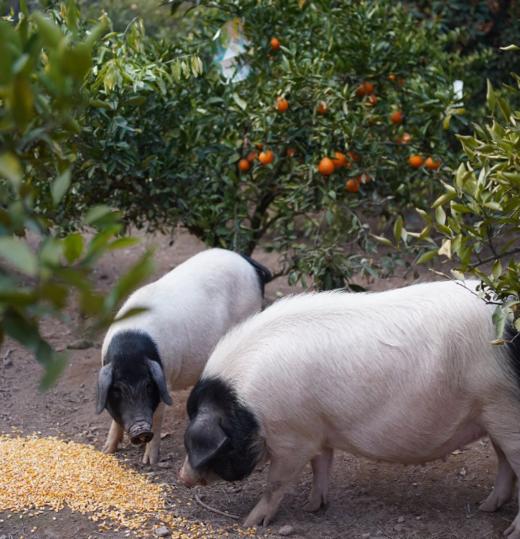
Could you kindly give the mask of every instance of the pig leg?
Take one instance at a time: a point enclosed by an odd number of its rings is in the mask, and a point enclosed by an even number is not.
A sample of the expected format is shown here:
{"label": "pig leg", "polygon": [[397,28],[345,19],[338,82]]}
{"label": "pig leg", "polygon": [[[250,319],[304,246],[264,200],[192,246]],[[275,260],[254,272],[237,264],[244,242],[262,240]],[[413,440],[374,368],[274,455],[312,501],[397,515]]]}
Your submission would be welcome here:
{"label": "pig leg", "polygon": [[103,452],[108,454],[116,452],[118,448],[119,443],[123,441],[124,429],[117,422],[113,420],[111,424],[107,438],[103,448]]}
{"label": "pig leg", "polygon": [[311,464],[313,472],[313,484],[309,499],[304,508],[305,511],[314,512],[327,504],[328,500],[329,475],[333,459],[333,450],[327,447],[322,453],[311,460]]}
{"label": "pig leg", "polygon": [[499,509],[504,504],[512,498],[513,494],[515,479],[515,474],[500,447],[491,440],[492,444],[497,456],[498,462],[498,469],[493,490],[486,499],[481,504],[479,508],[482,511],[489,512],[493,512]]}
{"label": "pig leg", "polygon": [[158,406],[154,414],[152,422],[152,426],[153,438],[146,446],[142,462],[145,464],[155,465],[159,460],[159,449],[161,438],[161,430],[165,405],[161,402]]}
{"label": "pig leg", "polygon": [[245,528],[257,525],[267,526],[276,513],[284,495],[289,487],[291,482],[297,478],[310,458],[309,455],[305,457],[285,454],[284,457],[271,455],[271,464],[269,469],[267,486],[261,499],[249,514],[244,523]]}
{"label": "pig leg", "polygon": [[[495,407],[485,411],[485,416],[488,433],[493,440],[495,445],[499,447],[517,478],[520,477],[520,433],[518,429],[518,419],[519,413],[517,404],[512,405],[511,401],[509,400],[497,404]],[[508,539],[520,539],[520,510],[516,516],[511,525],[505,530],[504,535]],[[502,475],[508,478],[508,473],[503,471]],[[502,482],[507,486],[508,480]],[[507,470],[504,465],[501,470]],[[506,489],[502,487],[505,493]]]}

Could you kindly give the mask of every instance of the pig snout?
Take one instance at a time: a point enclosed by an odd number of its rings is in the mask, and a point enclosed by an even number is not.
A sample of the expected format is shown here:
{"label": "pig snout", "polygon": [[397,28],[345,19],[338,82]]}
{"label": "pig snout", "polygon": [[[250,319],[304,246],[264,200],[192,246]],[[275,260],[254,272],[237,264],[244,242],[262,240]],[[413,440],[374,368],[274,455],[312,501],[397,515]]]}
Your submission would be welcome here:
{"label": "pig snout", "polygon": [[186,458],[178,474],[178,477],[182,484],[188,488],[190,488],[196,485],[200,485],[205,486],[208,482],[203,478],[193,469],[189,463],[188,458]]}
{"label": "pig snout", "polygon": [[129,428],[128,433],[132,444],[136,445],[140,445],[145,444],[151,441],[153,437],[153,433],[151,430],[151,425],[147,422],[141,421],[135,423]]}

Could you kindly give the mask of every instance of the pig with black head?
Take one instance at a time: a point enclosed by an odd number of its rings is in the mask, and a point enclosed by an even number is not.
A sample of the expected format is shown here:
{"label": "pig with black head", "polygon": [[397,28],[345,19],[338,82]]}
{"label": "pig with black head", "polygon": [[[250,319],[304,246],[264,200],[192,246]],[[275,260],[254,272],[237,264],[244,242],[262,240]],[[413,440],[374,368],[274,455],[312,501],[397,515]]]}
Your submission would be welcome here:
{"label": "pig with black head", "polygon": [[[186,458],[178,476],[187,487],[206,483],[217,478],[232,481],[246,478],[263,459],[271,461],[265,493],[245,520],[245,526],[266,525],[272,520],[290,483],[295,480],[309,461],[313,467],[313,482],[306,510],[315,511],[328,502],[329,477],[335,449],[372,459],[403,464],[417,464],[446,457],[458,448],[489,434],[498,457],[498,471],[493,491],[481,505],[482,511],[494,511],[511,499],[520,470],[520,336],[508,325],[506,346],[494,346],[495,331],[492,320],[493,308],[478,297],[478,282],[425,283],[383,293],[353,294],[334,292],[301,295],[279,301],[231,331],[218,343],[188,401],[189,424],[185,433]],[[520,539],[520,512],[505,533],[508,539]]]}
{"label": "pig with black head", "polygon": [[[113,419],[104,449],[108,453],[115,452],[126,430],[133,444],[146,444],[143,462],[153,464],[158,461],[160,437],[164,406],[173,404],[169,391],[188,387],[196,382],[211,352],[220,338],[232,327],[261,309],[265,284],[270,280],[271,274],[266,268],[248,257],[222,249],[210,249],[192,257],[158,280],[134,292],[119,311],[116,322],[109,328],[102,347],[102,365],[98,377],[97,400],[97,414],[106,408]],[[125,319],[125,313],[139,307],[147,310]]]}

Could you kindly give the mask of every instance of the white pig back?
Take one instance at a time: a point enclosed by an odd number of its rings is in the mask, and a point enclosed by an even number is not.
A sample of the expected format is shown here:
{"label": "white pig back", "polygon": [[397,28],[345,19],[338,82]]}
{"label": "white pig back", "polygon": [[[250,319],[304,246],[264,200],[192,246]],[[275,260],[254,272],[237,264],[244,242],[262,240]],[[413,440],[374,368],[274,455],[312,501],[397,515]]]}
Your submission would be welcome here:
{"label": "white pig back", "polygon": [[158,280],[143,287],[132,294],[119,311],[118,316],[135,307],[147,307],[147,311],[113,324],[108,331],[103,344],[102,358],[115,332],[127,330],[139,330],[148,333],[156,345],[172,389],[188,387],[196,382],[215,345],[228,329],[261,309],[262,299],[258,277],[252,265],[236,253],[220,249],[211,249],[192,257]]}
{"label": "white pig back", "polygon": [[[236,329],[220,343],[207,365],[203,376],[218,376],[230,381],[240,398],[258,416],[269,447],[269,439],[288,445],[294,436],[316,441],[316,447],[331,446],[378,459],[403,462],[420,462],[437,458],[483,434],[478,415],[483,402],[492,398],[497,388],[510,388],[512,383],[498,366],[497,358],[506,356],[489,343],[495,336],[491,319],[492,309],[468,290],[454,282],[423,284],[381,293],[365,294],[348,294],[339,292],[304,295],[282,300]],[[467,281],[466,286],[474,288],[477,283]]]}

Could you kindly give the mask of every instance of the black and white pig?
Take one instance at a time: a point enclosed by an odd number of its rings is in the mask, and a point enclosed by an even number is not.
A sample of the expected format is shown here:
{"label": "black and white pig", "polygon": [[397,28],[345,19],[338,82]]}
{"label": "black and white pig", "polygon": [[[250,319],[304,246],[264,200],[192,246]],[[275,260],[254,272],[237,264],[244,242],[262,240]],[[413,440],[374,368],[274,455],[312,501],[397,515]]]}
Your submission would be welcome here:
{"label": "black and white pig", "polygon": [[[412,465],[445,457],[454,450],[489,434],[499,460],[495,488],[481,506],[484,511],[495,511],[512,497],[515,478],[520,476],[520,336],[505,346],[494,346],[493,307],[484,303],[473,291],[478,283],[441,282],[421,284],[382,293],[352,294],[337,292],[300,295],[279,301],[231,331],[216,347],[186,404],[190,420],[185,435],[186,458],[179,475],[185,485],[204,484],[217,477],[230,481],[243,479],[264,459],[271,460],[266,491],[244,522],[246,526],[266,524],[272,519],[290,482],[296,479],[309,460],[312,464],[313,483],[306,509],[314,512],[327,502],[328,484],[334,448],[378,460]],[[520,514],[505,533],[509,539],[520,539]]]}
{"label": "black and white pig", "polygon": [[219,339],[233,326],[262,309],[264,286],[271,278],[270,272],[256,261],[233,252],[221,249],[210,249],[192,257],[158,280],[139,289],[130,296],[118,313],[118,318],[135,307],[145,307],[146,311],[112,324],[105,337],[102,349],[102,367],[98,375],[97,414],[106,408],[113,419],[104,449],[108,454],[116,451],[125,430],[134,444],[147,443],[143,462],[153,464],[158,460],[164,404],[172,404],[169,391],[192,386],[198,379],[208,358]]}

